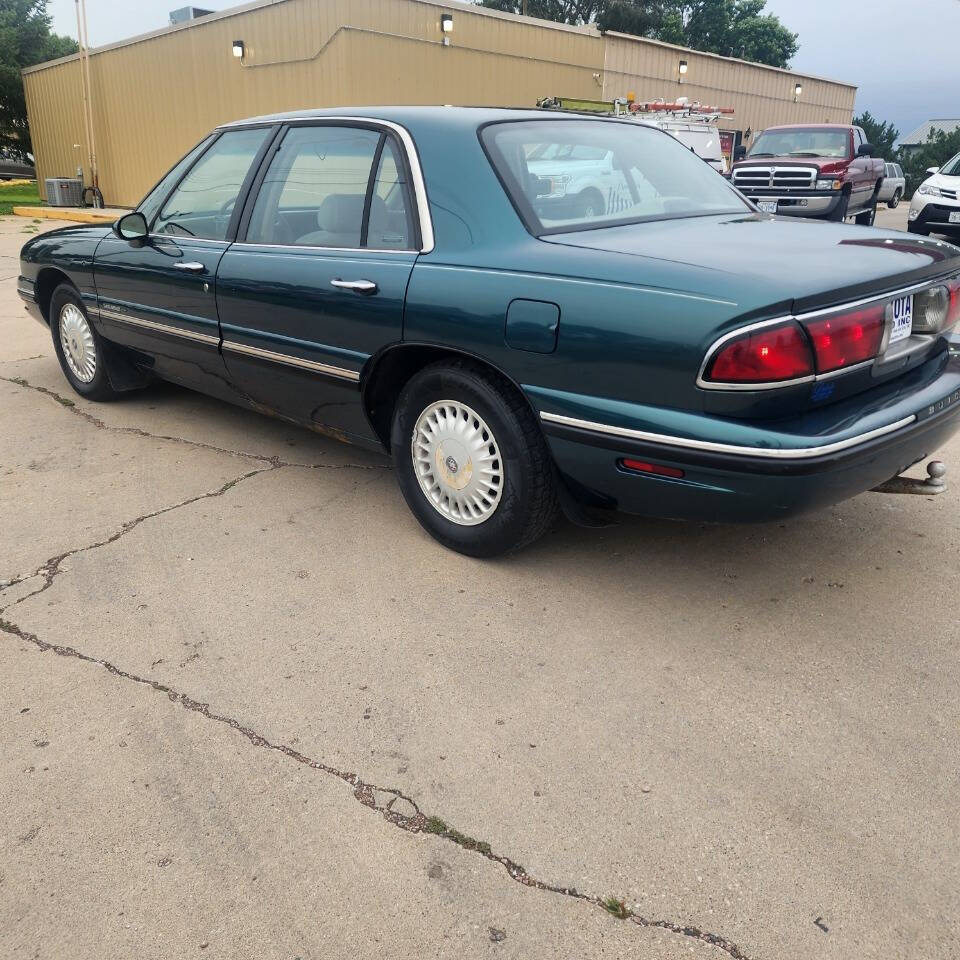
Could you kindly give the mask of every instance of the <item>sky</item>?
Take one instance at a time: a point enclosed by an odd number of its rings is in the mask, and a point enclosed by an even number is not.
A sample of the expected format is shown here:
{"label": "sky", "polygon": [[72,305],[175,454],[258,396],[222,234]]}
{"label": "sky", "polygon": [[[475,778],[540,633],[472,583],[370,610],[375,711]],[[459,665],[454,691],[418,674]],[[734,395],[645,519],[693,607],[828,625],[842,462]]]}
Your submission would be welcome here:
{"label": "sky", "polygon": [[[800,48],[791,65],[794,69],[858,85],[856,112],[868,110],[878,119],[892,122],[904,136],[929,118],[960,118],[960,0],[786,0],[767,0],[767,9],[800,36]],[[90,41],[94,47],[167,26],[169,10],[186,5],[186,0],[86,0]],[[47,0],[56,32],[76,37],[76,0]],[[218,10],[237,5],[236,0],[202,0],[197,6]]]}

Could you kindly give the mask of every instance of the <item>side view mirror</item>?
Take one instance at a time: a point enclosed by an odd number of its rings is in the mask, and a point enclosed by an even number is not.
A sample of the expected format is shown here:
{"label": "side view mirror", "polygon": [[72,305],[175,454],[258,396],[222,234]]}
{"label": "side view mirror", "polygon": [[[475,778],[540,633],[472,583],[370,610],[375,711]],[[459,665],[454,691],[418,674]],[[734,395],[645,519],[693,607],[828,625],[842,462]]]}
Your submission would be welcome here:
{"label": "side view mirror", "polygon": [[120,238],[133,243],[142,243],[148,235],[148,225],[142,213],[135,211],[124,216],[117,221],[114,226],[115,231]]}
{"label": "side view mirror", "polygon": [[857,154],[859,156],[872,156],[874,149],[873,145],[868,143],[862,143],[858,149]]}
{"label": "side view mirror", "polygon": [[746,147],[741,144],[735,147],[734,152],[734,160],[740,160],[746,156]]}
{"label": "side view mirror", "polygon": [[926,172],[929,174],[935,174],[939,172],[939,167],[931,167],[927,168]]}

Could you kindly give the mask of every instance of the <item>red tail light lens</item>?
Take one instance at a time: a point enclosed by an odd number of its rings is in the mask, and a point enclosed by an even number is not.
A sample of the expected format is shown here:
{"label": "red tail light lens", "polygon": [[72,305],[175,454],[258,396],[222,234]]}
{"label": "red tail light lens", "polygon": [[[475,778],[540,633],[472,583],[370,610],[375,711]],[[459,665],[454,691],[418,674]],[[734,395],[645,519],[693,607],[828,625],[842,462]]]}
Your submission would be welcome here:
{"label": "red tail light lens", "polygon": [[885,323],[883,303],[850,311],[842,312],[806,322],[805,326],[810,335],[816,357],[817,373],[824,373],[872,359],[878,354],[883,337]]}
{"label": "red tail light lens", "polygon": [[946,320],[943,329],[948,329],[956,324],[960,319],[960,277],[956,277],[946,282],[950,297]]}
{"label": "red tail light lens", "polygon": [[754,330],[727,341],[713,357],[705,373],[705,380],[720,383],[768,383],[810,376],[814,373],[813,358],[808,340],[796,322],[790,321],[783,324]]}

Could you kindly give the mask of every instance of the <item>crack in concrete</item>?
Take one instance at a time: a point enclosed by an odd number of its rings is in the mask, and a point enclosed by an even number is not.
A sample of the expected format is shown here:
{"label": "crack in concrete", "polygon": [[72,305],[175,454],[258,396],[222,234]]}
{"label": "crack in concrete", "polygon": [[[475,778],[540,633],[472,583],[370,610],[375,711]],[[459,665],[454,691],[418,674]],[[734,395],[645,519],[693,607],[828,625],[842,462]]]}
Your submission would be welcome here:
{"label": "crack in concrete", "polygon": [[30,598],[38,595],[49,589],[60,572],[63,561],[74,556],[112,544],[146,521],[200,501],[222,496],[242,482],[255,476],[288,466],[287,464],[270,462],[266,465],[247,472],[229,480],[218,488],[157,509],[123,522],[120,528],[108,537],[90,544],[73,548],[51,557],[31,573],[20,576],[5,582],[0,590],[0,596],[8,590],[37,577],[42,577],[44,581],[40,587],[9,604],[0,608],[1,614]]}
{"label": "crack in concrete", "polygon": [[[580,892],[573,887],[551,884],[532,875],[513,859],[492,849],[489,844],[477,841],[446,825],[436,817],[427,817],[412,798],[395,788],[376,785],[363,780],[357,773],[343,770],[309,756],[285,744],[272,741],[237,719],[214,711],[209,704],[196,700],[165,683],[124,670],[108,660],[85,653],[73,647],[45,641],[2,616],[6,610],[0,610],[0,630],[36,647],[41,651],[102,667],[113,676],[151,689],[166,696],[170,701],[211,721],[227,726],[242,736],[253,746],[282,754],[289,759],[348,784],[356,800],[379,813],[390,824],[411,833],[433,835],[503,866],[510,878],[527,887],[580,901],[626,922],[675,934],[718,948],[734,960],[751,960],[734,941],[695,926],[644,916],[624,906],[623,901]],[[399,800],[414,813],[404,814],[392,808]],[[58,571],[50,573],[50,581],[41,589],[47,589]],[[611,910],[611,902],[619,905],[619,911]],[[231,486],[246,477],[232,481]]]}
{"label": "crack in concrete", "polygon": [[[342,770],[307,755],[285,744],[274,742],[232,717],[215,712],[209,704],[198,701],[162,682],[129,672],[107,660],[87,654],[73,647],[50,643],[25,630],[4,616],[13,607],[48,590],[62,571],[62,563],[70,557],[114,543],[145,521],[203,500],[223,496],[240,483],[255,476],[286,467],[296,467],[337,469],[330,465],[301,464],[284,461],[279,458],[234,451],[211,444],[149,433],[138,428],[109,426],[49,389],[31,384],[24,380],[0,377],[4,381],[47,395],[99,429],[128,433],[147,438],[177,442],[226,454],[260,461],[264,465],[231,479],[218,488],[144,514],[126,522],[110,536],[94,543],[68,550],[49,559],[34,572],[7,582],[0,593],[36,577],[43,577],[43,583],[38,589],[0,608],[0,630],[47,652],[102,667],[115,677],[152,689],[167,696],[169,700],[214,722],[228,726],[257,747],[280,753],[290,759],[348,784],[359,802],[380,813],[387,822],[410,833],[433,835],[503,866],[510,878],[527,887],[577,900],[637,926],[659,929],[716,947],[735,960],[750,960],[733,941],[695,926],[643,916],[624,906],[622,901],[579,892],[573,887],[550,884],[531,875],[516,861],[491,849],[490,845],[467,836],[448,826],[438,818],[424,815],[415,801],[396,788],[382,787],[362,780],[358,774]],[[405,814],[393,809],[398,800],[414,813]],[[375,466],[348,464],[344,468],[381,469]],[[611,903],[620,905],[618,910],[611,910]]]}
{"label": "crack in concrete", "polygon": [[98,429],[145,438],[182,444],[232,456],[250,459],[270,464],[277,467],[294,467],[306,469],[331,470],[346,469],[373,470],[390,470],[390,464],[358,464],[354,463],[336,464],[320,464],[289,461],[279,457],[236,450],[201,441],[171,435],[155,434],[138,427],[120,426],[111,425],[76,405],[74,401],[46,387],[30,383],[26,378],[0,376],[0,381],[35,391],[52,399],[65,409]]}

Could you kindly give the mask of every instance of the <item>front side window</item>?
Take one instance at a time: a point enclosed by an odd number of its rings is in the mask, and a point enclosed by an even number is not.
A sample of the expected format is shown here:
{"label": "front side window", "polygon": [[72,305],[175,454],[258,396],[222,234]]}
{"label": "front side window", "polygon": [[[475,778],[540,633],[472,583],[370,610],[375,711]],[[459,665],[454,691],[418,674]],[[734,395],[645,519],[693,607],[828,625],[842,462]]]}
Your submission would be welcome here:
{"label": "front side window", "polygon": [[849,134],[844,130],[834,130],[822,128],[794,128],[782,130],[768,130],[759,135],[748,153],[751,158],[781,156],[846,158],[850,156]]}
{"label": "front side window", "polygon": [[482,142],[514,203],[532,233],[540,234],[651,220],[743,212],[750,210],[737,193],[707,164],[675,138],[655,128],[631,122],[579,119],[492,123],[481,131]]}
{"label": "front side window", "polygon": [[[351,126],[316,125],[290,128],[272,161],[256,199],[245,239],[250,243],[356,249],[363,247],[382,249],[409,249],[411,235],[406,183],[398,153],[392,139],[377,130]],[[376,174],[370,177],[379,153]]]}
{"label": "front side window", "polygon": [[252,163],[270,131],[265,127],[224,132],[196,163],[165,203],[157,216],[152,228],[153,233],[218,240],[225,240],[236,201]]}
{"label": "front side window", "polygon": [[148,224],[152,222],[165,198],[171,189],[192,165],[200,154],[206,149],[212,137],[207,137],[174,166],[140,203],[136,209],[142,213]]}

